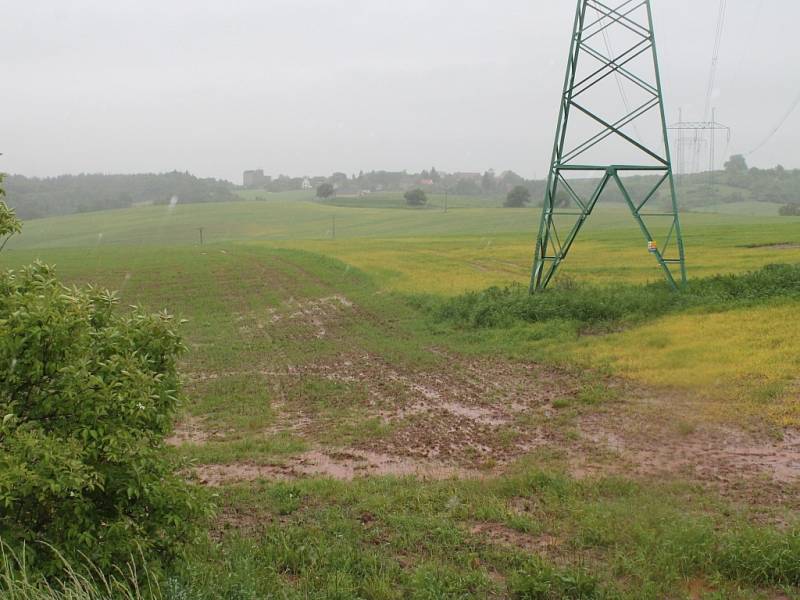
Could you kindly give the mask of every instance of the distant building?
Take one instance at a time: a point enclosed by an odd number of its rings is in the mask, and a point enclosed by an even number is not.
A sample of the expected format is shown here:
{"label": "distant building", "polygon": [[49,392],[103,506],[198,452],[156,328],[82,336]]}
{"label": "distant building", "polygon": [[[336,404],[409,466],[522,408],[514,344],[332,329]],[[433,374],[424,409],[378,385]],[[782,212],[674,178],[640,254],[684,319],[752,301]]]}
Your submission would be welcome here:
{"label": "distant building", "polygon": [[478,182],[482,181],[482,177],[481,173],[469,172],[457,172],[453,174],[453,178],[460,180],[464,180]]}
{"label": "distant building", "polygon": [[305,190],[309,190],[313,189],[313,186],[309,178],[305,178],[302,183],[302,189]]}
{"label": "distant building", "polygon": [[264,172],[261,168],[257,170],[248,170],[243,172],[243,186],[252,189],[266,187],[271,181],[271,176],[264,176]]}
{"label": "distant building", "polygon": [[420,185],[427,186],[432,186],[434,185],[434,181],[432,179],[428,178],[426,179],[421,179],[419,182]]}

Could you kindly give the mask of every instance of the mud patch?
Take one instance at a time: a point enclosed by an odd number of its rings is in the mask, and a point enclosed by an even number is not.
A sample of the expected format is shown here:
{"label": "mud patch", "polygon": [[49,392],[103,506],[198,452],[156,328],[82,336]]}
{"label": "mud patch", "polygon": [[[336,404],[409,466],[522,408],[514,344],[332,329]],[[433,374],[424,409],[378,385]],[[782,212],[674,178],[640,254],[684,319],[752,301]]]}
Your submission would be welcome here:
{"label": "mud patch", "polygon": [[310,451],[289,459],[286,463],[278,465],[261,465],[242,463],[226,465],[199,465],[193,472],[203,485],[213,486],[262,480],[287,480],[305,477],[326,477],[339,480],[350,481],[361,477],[376,476],[415,477],[427,480],[443,480],[457,478],[463,479],[483,477],[483,473],[432,461],[414,461],[402,457],[350,449],[342,450]]}
{"label": "mud patch", "polygon": [[[338,294],[318,299],[299,301],[292,298],[285,302],[285,309],[282,313],[276,309],[270,309],[268,316],[269,323],[274,326],[284,321],[305,326],[311,329],[313,336],[318,339],[324,338],[328,332],[327,322],[338,319],[342,312],[353,309],[354,305],[351,301],[342,295]],[[262,329],[264,324],[260,323]]]}
{"label": "mud patch", "polygon": [[739,489],[742,481],[750,492],[757,493],[758,483],[769,484],[778,489],[800,487],[800,432],[793,430],[783,432],[781,439],[773,439],[764,434],[754,433],[722,426],[703,425],[681,435],[671,426],[678,420],[678,412],[690,414],[691,407],[679,404],[670,409],[660,406],[657,413],[630,410],[622,414],[608,415],[588,415],[581,420],[579,431],[587,446],[573,450],[571,463],[573,475],[583,477],[612,473],[650,477],[679,476],[693,480],[716,484],[724,488]]}
{"label": "mud patch", "polygon": [[356,443],[357,449],[423,460],[441,460],[468,468],[484,468],[487,464],[500,465],[507,464],[540,445],[555,442],[560,433],[555,426],[548,437],[540,427],[527,424],[525,417],[534,417],[531,421],[546,420],[553,416],[552,401],[577,393],[580,386],[566,374],[537,366],[486,359],[480,360],[446,355],[440,351],[445,368],[434,371],[401,371],[375,355],[358,355],[330,364],[302,366],[292,370],[293,377],[319,377],[336,382],[359,382],[366,391],[367,400],[359,412],[362,419],[378,419],[388,426],[386,435]]}
{"label": "mud patch", "polygon": [[520,532],[498,523],[479,523],[471,526],[469,530],[471,534],[492,544],[506,546],[523,550],[529,553],[551,555],[555,554],[562,545],[562,540],[550,535],[545,534],[534,536]]}
{"label": "mud patch", "polygon": [[209,431],[204,428],[204,420],[199,418],[190,417],[183,420],[175,426],[173,433],[164,441],[169,445],[175,447],[187,444],[200,445],[212,440],[224,439],[224,434],[217,432],[213,432]]}

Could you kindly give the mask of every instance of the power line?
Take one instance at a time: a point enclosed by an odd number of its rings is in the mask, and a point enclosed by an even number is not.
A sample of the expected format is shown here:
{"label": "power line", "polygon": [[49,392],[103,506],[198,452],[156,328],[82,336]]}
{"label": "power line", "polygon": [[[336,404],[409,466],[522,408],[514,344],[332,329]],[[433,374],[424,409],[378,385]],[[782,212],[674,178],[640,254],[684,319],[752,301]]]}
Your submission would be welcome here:
{"label": "power line", "polygon": [[[710,115],[712,108],[711,103],[715,86],[722,40],[725,27],[727,8],[727,0],[720,0],[711,62],[705,100],[703,121],[710,122]],[[694,154],[692,158],[693,170],[699,169],[701,147],[700,140],[700,131],[696,129],[695,133]],[[710,164],[710,171],[713,172],[714,165]]]}
{"label": "power line", "polygon": [[704,120],[708,120],[710,115],[712,97],[716,80],[719,57],[726,20],[727,6],[727,0],[720,0],[719,12],[718,16],[715,39],[707,90],[704,114]]}
{"label": "power line", "polygon": [[754,149],[747,153],[749,155],[753,154],[763,148],[779,131],[792,115],[796,109],[800,106],[800,93],[792,103],[787,111],[778,123],[762,141],[761,143],[757,145]]}

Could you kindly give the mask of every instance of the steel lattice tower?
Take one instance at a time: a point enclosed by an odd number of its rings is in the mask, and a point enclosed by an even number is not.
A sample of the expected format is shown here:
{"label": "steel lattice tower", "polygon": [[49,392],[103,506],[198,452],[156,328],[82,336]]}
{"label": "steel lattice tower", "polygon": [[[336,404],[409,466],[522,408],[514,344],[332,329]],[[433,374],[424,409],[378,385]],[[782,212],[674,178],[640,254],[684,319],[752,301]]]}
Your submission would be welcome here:
{"label": "steel lattice tower", "polygon": [[[670,285],[676,288],[686,282],[685,257],[670,152],[650,0],[614,0],[615,9],[598,0],[578,0],[570,51],[532,273],[531,292],[543,291],[553,278],[601,196],[614,192],[614,187],[630,210],[644,237],[647,249],[656,259]],[[625,177],[651,175],[626,184]],[[623,50],[612,49],[612,40]],[[591,190],[581,194],[575,188]]]}

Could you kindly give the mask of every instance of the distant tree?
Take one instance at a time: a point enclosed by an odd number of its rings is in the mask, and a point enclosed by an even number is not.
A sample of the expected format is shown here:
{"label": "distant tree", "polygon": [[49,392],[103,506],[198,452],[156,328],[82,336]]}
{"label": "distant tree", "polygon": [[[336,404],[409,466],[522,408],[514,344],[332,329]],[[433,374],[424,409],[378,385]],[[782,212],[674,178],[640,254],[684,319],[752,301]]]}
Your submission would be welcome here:
{"label": "distant tree", "polygon": [[322,183],[317,189],[316,197],[323,199],[327,199],[331,197],[335,194],[335,190],[333,185],[329,183]]}
{"label": "distant tree", "polygon": [[523,184],[524,180],[521,176],[510,170],[508,170],[501,174],[500,180],[505,184],[516,186]]}
{"label": "distant tree", "polygon": [[728,161],[724,165],[725,170],[730,173],[744,173],[748,171],[747,161],[743,155],[732,155]]}
{"label": "distant tree", "polygon": [[438,172],[435,167],[432,167],[430,171],[430,179],[434,181],[434,183],[439,183],[441,180],[441,176]]}
{"label": "distant tree", "polygon": [[504,204],[505,207],[510,207],[517,208],[525,206],[531,202],[531,193],[526,187],[519,185],[513,188],[508,194]]}
{"label": "distant tree", "polygon": [[233,201],[240,198],[233,193],[233,185],[225,181],[197,177],[178,172],[155,174],[113,175],[94,174],[69,175],[47,178],[30,178],[19,175],[7,177],[5,183],[8,194],[7,203],[15,208],[19,218],[25,219],[128,207],[134,204],[168,204],[171,198],[178,197],[180,204]]}
{"label": "distant tree", "polygon": [[493,192],[496,188],[496,179],[495,175],[494,170],[490,169],[491,170],[486,171],[482,177],[481,186],[484,192]]}
{"label": "distant tree", "polygon": [[426,205],[428,200],[426,194],[423,190],[419,189],[415,189],[409,191],[404,194],[404,198],[409,206],[422,206]]}
{"label": "distant tree", "polygon": [[782,206],[779,210],[779,216],[800,216],[800,204],[789,204]]}

